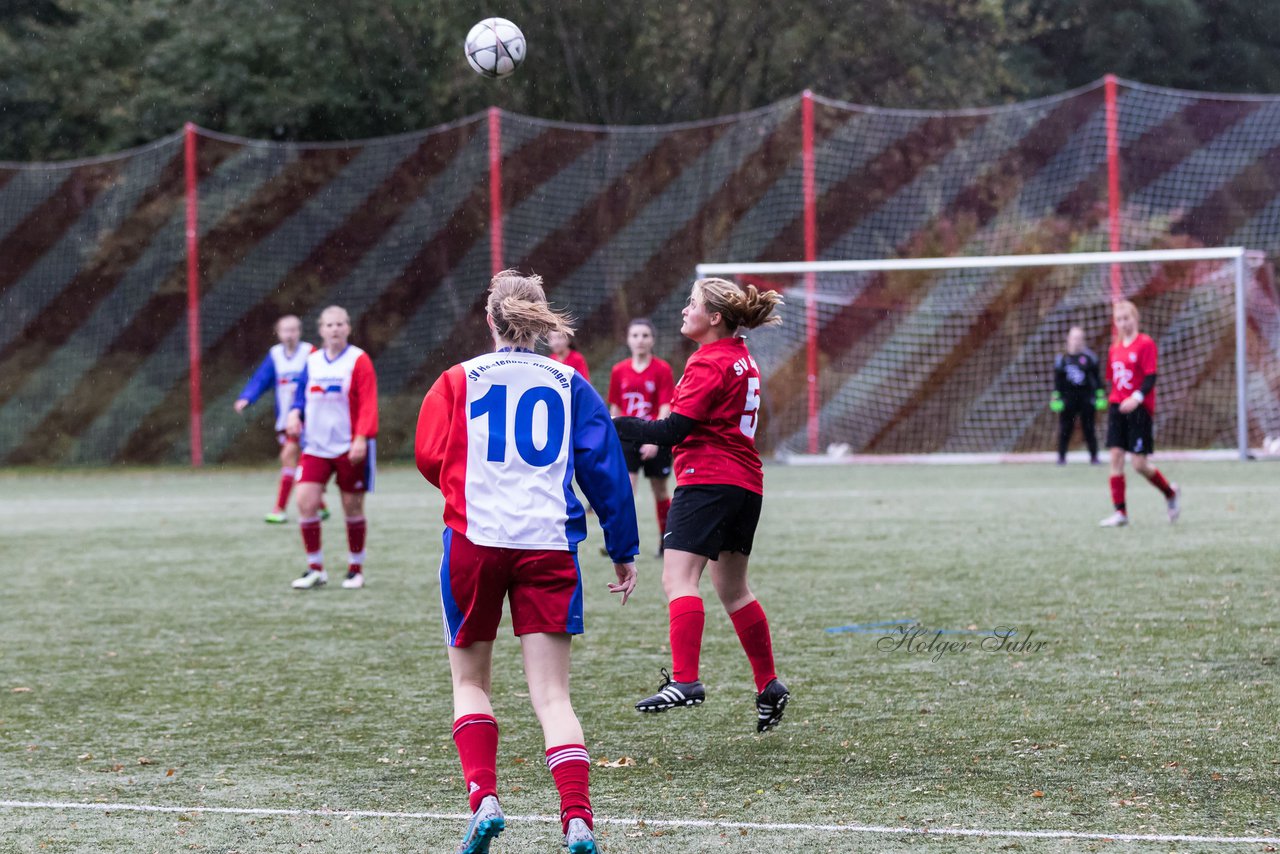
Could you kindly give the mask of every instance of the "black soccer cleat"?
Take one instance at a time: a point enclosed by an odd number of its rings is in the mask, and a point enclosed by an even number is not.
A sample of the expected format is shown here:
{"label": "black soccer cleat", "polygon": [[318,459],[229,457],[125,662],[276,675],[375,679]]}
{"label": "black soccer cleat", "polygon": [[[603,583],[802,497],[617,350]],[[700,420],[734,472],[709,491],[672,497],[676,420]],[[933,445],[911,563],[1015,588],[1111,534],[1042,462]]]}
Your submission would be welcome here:
{"label": "black soccer cleat", "polygon": [[758,716],[757,723],[757,732],[765,732],[777,726],[781,720],[790,697],[787,687],[779,679],[775,678],[757,695],[756,702]]}
{"label": "black soccer cleat", "polygon": [[666,669],[662,669],[663,681],[657,693],[636,703],[635,708],[642,713],[658,713],[677,707],[697,706],[705,701],[705,689],[700,681],[696,681],[684,683],[673,681]]}

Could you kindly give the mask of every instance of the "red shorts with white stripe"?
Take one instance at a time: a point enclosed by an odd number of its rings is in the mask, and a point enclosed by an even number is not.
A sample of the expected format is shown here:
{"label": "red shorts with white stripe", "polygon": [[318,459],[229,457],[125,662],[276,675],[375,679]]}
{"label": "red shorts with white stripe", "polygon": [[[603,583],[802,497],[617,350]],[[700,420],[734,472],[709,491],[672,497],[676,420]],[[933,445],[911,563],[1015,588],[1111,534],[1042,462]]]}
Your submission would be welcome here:
{"label": "red shorts with white stripe", "polygon": [[502,614],[504,597],[510,601],[513,634],[550,633],[582,634],[583,630],[583,601],[581,575],[575,553],[567,551],[503,548],[475,545],[461,534],[446,527],[443,538],[444,550],[440,568],[441,591],[446,640],[450,646],[467,647],[474,643],[494,641]]}
{"label": "red shorts with white stripe", "polygon": [[347,454],[334,458],[325,458],[313,456],[304,452],[301,457],[300,465],[301,473],[297,479],[297,483],[316,483],[326,485],[330,477],[336,474],[336,482],[340,491],[350,493],[360,493],[373,491],[374,470],[373,443],[369,442],[369,455],[359,464],[353,464]]}

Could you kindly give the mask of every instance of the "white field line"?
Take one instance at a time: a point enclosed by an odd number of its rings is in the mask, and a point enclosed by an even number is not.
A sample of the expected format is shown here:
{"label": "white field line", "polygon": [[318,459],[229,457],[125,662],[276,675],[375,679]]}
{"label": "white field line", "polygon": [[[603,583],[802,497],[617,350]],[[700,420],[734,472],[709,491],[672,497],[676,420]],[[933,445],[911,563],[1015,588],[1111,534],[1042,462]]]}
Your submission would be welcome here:
{"label": "white field line", "polygon": [[[1146,834],[1081,832],[1065,830],[1021,830],[942,827],[900,827],[848,824],[771,823],[688,819],[637,819],[597,817],[595,823],[621,826],[674,828],[679,827],[771,831],[805,831],[845,833],[1017,838],[1079,839],[1148,842],[1188,842],[1214,844],[1280,844],[1280,837],[1246,836],[1216,836],[1185,834]],[[35,802],[0,800],[0,808],[42,810],[82,810],[104,812],[177,813],[204,813],[259,816],[399,819],[464,821],[470,817],[464,814],[354,810],[161,806],[157,805],[62,802]],[[555,823],[559,817],[508,815],[508,819],[518,822]]]}

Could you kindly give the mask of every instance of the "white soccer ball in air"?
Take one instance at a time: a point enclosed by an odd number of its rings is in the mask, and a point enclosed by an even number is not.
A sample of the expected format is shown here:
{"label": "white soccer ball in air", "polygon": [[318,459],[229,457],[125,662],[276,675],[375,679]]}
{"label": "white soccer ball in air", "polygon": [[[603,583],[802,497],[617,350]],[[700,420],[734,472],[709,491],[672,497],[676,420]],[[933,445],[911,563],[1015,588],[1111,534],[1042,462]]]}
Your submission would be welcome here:
{"label": "white soccer ball in air", "polygon": [[465,51],[468,62],[477,73],[489,78],[504,78],[513,73],[526,57],[526,40],[520,29],[509,20],[495,17],[483,20],[475,25],[468,34],[465,41]]}

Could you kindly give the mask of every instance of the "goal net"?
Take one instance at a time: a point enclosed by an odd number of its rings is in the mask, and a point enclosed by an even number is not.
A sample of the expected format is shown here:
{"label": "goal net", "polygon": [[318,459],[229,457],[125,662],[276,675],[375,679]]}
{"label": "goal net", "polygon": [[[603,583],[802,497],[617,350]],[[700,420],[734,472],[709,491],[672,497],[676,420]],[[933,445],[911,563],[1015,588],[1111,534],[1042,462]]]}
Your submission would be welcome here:
{"label": "goal net", "polygon": [[[1057,417],[1049,410],[1055,356],[1064,351],[1069,328],[1079,326],[1103,368],[1112,335],[1111,305],[1120,298],[1138,305],[1142,328],[1160,347],[1155,432],[1157,449],[1237,449],[1242,455],[1280,433],[1280,324],[1270,269],[1262,255],[1234,247],[1110,253],[699,265],[699,276],[725,276],[783,293],[787,304],[784,325],[752,331],[751,346],[766,382],[761,447],[782,457],[799,454],[1006,454],[1056,449]],[[1099,413],[1098,436],[1105,437],[1106,413]]]}

